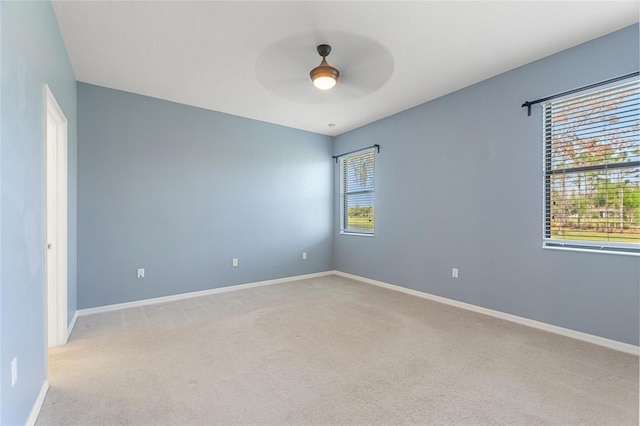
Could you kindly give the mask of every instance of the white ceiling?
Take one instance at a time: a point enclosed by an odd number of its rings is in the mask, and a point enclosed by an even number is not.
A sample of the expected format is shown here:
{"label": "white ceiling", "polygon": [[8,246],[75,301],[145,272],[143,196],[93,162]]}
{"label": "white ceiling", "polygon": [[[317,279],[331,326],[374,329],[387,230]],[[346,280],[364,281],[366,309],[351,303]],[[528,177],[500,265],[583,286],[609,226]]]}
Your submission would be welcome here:
{"label": "white ceiling", "polygon": [[[54,1],[54,7],[77,80],[89,83],[333,136],[340,134],[583,42],[638,22],[640,2],[636,1],[388,1],[384,2],[300,1],[198,1]],[[310,82],[309,71],[321,62],[315,46],[324,42],[333,46],[328,62],[340,70],[340,81],[332,91],[319,93]]]}

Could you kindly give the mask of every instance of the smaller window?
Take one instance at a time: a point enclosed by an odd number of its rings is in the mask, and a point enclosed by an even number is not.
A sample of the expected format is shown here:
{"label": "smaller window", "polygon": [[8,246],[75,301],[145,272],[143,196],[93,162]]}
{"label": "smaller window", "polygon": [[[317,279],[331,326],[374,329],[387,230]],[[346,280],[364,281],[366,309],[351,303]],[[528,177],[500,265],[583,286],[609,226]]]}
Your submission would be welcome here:
{"label": "smaller window", "polygon": [[375,227],[374,215],[375,171],[375,148],[370,148],[340,157],[340,208],[341,213],[340,232],[345,233],[364,234],[373,235]]}

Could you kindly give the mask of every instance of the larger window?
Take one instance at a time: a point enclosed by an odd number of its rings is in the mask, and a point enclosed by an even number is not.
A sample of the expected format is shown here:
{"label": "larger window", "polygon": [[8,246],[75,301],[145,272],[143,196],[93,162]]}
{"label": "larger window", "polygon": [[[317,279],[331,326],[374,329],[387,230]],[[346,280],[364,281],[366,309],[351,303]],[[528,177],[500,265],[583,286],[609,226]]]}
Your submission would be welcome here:
{"label": "larger window", "polygon": [[370,148],[340,157],[340,163],[341,191],[340,198],[341,218],[340,229],[342,233],[368,234],[373,235],[375,227],[374,213],[375,175],[375,148]]}
{"label": "larger window", "polygon": [[545,211],[544,242],[546,246],[640,253],[640,92],[638,80],[624,84],[589,92],[547,103],[544,107],[545,155],[544,159]]}

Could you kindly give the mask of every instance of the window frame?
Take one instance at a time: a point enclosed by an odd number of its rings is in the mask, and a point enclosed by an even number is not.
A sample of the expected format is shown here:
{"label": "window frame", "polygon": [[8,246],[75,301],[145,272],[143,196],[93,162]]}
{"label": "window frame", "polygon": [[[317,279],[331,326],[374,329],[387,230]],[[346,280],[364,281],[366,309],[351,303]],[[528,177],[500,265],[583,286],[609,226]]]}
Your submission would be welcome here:
{"label": "window frame", "polygon": [[[339,222],[339,231],[341,235],[350,235],[372,237],[375,235],[375,199],[376,193],[375,189],[376,185],[376,155],[377,145],[351,152],[338,157],[339,183],[340,187],[339,196],[340,201],[339,206],[340,217]],[[349,194],[356,193],[372,193],[372,207],[374,212],[373,217],[373,227],[371,232],[350,230],[345,227],[348,225],[348,202],[347,198]],[[347,187],[348,182],[345,178],[345,174],[344,169],[347,161],[352,158],[368,152],[371,152],[371,158],[373,162],[371,169],[373,172],[373,187],[371,190],[347,191]]]}
{"label": "window frame", "polygon": [[[559,239],[550,237],[550,213],[547,217],[547,212],[551,208],[550,183],[551,176],[558,173],[546,173],[549,162],[547,155],[548,142],[547,129],[547,105],[559,103],[569,99],[581,97],[634,83],[640,87],[640,78],[635,76],[624,80],[612,82],[595,88],[591,87],[583,90],[552,99],[542,103],[542,160],[543,164],[542,173],[542,231],[543,241],[541,246],[545,249],[623,255],[640,256],[640,242],[636,243],[589,240]],[[566,172],[567,176],[572,172]]]}

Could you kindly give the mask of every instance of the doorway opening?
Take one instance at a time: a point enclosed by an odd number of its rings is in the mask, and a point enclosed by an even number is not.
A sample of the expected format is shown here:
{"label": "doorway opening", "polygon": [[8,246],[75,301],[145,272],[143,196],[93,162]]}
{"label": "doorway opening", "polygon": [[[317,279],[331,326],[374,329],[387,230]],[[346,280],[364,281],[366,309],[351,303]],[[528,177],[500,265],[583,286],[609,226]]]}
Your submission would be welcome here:
{"label": "doorway opening", "polygon": [[44,87],[45,97],[45,119],[46,123],[45,138],[45,157],[46,201],[45,205],[46,217],[45,230],[46,272],[45,276],[46,284],[46,306],[47,348],[66,344],[68,339],[67,310],[67,120],[49,87],[46,83]]}

